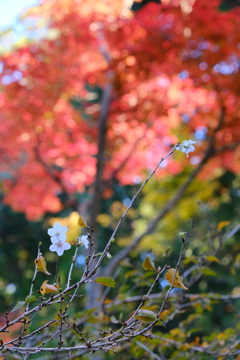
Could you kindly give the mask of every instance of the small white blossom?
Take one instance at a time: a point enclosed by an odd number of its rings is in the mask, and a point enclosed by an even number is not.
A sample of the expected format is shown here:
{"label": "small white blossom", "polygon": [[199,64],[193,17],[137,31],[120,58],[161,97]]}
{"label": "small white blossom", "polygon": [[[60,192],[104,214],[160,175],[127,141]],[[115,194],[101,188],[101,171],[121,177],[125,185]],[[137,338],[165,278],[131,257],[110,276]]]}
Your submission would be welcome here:
{"label": "small white blossom", "polygon": [[70,244],[66,242],[66,237],[67,239],[66,233],[68,229],[67,226],[61,226],[61,224],[57,222],[53,225],[53,228],[49,228],[48,231],[47,231],[50,236],[50,241],[51,239],[52,244],[49,249],[53,252],[57,252],[58,255],[61,256],[63,255],[64,251],[70,249],[71,245]]}
{"label": "small white blossom", "polygon": [[48,230],[48,234],[50,235],[52,243],[58,243],[60,241],[62,242],[66,240],[67,236],[66,235],[67,230],[68,230],[67,226],[60,226],[62,225],[58,222],[56,222],[53,226],[53,228],[49,228]]}
{"label": "small white blossom", "polygon": [[[55,252],[60,256],[62,256],[65,250],[67,250],[71,248],[71,245],[64,240],[63,241],[59,239],[58,242],[54,242],[50,247],[50,251]],[[51,240],[52,242],[52,237]]]}
{"label": "small white blossom", "polygon": [[79,242],[79,245],[84,245],[86,249],[88,249],[89,243],[89,239],[88,235],[82,235],[82,236],[78,238]]}
{"label": "small white blossom", "polygon": [[112,255],[108,252],[106,255],[108,259],[111,259],[112,257]]}
{"label": "small white blossom", "polygon": [[182,152],[187,154],[186,155],[188,158],[188,153],[191,152],[193,152],[195,149],[196,148],[192,145],[196,143],[197,142],[190,140],[185,140],[181,143],[183,144],[177,145],[179,146],[175,149],[182,151]]}

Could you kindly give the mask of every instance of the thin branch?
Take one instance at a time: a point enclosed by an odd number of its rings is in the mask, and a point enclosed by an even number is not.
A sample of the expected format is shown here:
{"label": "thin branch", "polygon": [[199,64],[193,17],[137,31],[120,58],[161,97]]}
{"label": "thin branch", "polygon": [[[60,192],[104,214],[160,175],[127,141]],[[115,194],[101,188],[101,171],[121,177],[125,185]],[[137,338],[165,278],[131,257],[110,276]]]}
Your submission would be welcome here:
{"label": "thin branch", "polygon": [[143,348],[149,355],[158,360],[162,360],[162,358],[161,358],[156,354],[153,352],[145,345],[139,341],[136,341],[136,344]]}
{"label": "thin branch", "polygon": [[73,256],[72,259],[68,275],[68,280],[66,286],[66,288],[69,288],[71,281],[71,279],[73,268],[76,258],[79,248],[80,243],[80,239],[79,238],[77,245],[76,243],[76,248]]}
{"label": "thin branch", "polygon": [[[102,254],[98,261],[97,266],[96,264],[96,269],[100,266],[109,249],[111,246],[112,241],[114,241],[114,238],[117,232],[119,227],[126,216],[129,210],[133,205],[135,200],[144,187],[150,179],[155,173],[164,160],[165,160],[171,155],[172,155],[178,144],[176,144],[167,155],[160,160],[154,169],[140,187],[136,194],[133,197],[129,205],[119,220]],[[114,258],[114,259],[110,260],[110,263],[115,262],[115,258],[117,259],[116,261],[118,261],[118,256],[117,254]],[[115,270],[115,265],[114,268]]]}
{"label": "thin branch", "polygon": [[115,269],[118,265],[120,261],[127,257],[127,256],[140,242],[145,236],[153,232],[160,220],[162,220],[169,211],[176,205],[192,182],[194,180],[208,160],[211,158],[214,153],[214,146],[215,136],[222,126],[224,121],[225,115],[225,108],[222,106],[219,122],[217,127],[216,127],[212,136],[209,140],[209,144],[204,156],[203,156],[202,160],[189,176],[186,181],[182,184],[173,197],[169,200],[165,206],[155,218],[150,223],[145,231],[140,235],[133,239],[132,243],[129,246],[125,247],[114,256],[114,259],[111,260],[105,268],[103,272],[103,276],[111,275]]}
{"label": "thin branch", "polygon": [[110,178],[106,181],[104,185],[106,188],[110,186],[111,186],[112,183],[118,172],[122,170],[127,163],[128,161],[131,157],[134,151],[136,150],[137,146],[141,140],[145,137],[146,133],[146,132],[152,123],[150,122],[148,122],[145,130],[140,137],[138,137],[134,143],[126,156],[118,167],[112,173]]}
{"label": "thin branch", "polygon": [[[50,178],[58,184],[61,189],[62,193],[67,200],[69,199],[69,195],[68,191],[65,186],[60,176],[59,175],[61,174],[57,174],[57,170],[53,168],[53,167],[49,165],[42,159],[39,149],[39,148],[37,144],[34,148],[34,151],[36,159],[43,167]],[[68,202],[65,199],[64,203]],[[58,173],[60,172],[58,169]]]}
{"label": "thin branch", "polygon": [[182,242],[181,249],[177,264],[176,266],[174,275],[172,280],[171,285],[166,294],[157,315],[157,319],[158,319],[164,308],[166,302],[174,286],[173,285],[174,282],[180,265],[180,263],[184,254],[184,250],[185,240],[187,239],[182,238]]}
{"label": "thin branch", "polygon": [[160,271],[159,271],[152,284],[148,292],[144,297],[143,295],[141,302],[130,318],[126,321],[126,324],[129,325],[134,317],[138,312],[144,304],[148,299],[156,283],[159,279],[161,275],[165,270],[167,266],[166,264],[163,269]]}
{"label": "thin branch", "polygon": [[[197,346],[191,346],[191,348],[189,350],[196,352],[205,353],[210,355],[221,356],[221,354],[222,353],[213,351],[206,349],[208,348]],[[164,342],[166,342],[173,345],[174,347],[178,348],[182,346],[183,345],[182,342],[179,342],[168,338],[163,336],[155,335],[153,333],[152,337],[155,339],[158,339]]]}
{"label": "thin branch", "polygon": [[[216,293],[200,294],[185,294],[184,292],[183,296],[184,298],[197,299],[206,299],[204,298],[227,301],[230,300],[235,300],[240,298],[240,294],[232,295],[224,295]],[[143,299],[144,295],[136,295],[138,296],[128,297],[122,300],[117,300],[110,303],[104,305],[105,308],[112,308],[110,307],[121,305],[125,303],[129,303],[138,301]],[[161,292],[159,293],[150,294],[148,297],[149,300],[160,299],[163,297],[163,293]],[[171,297],[177,297],[180,295],[177,293],[172,293],[168,296]]]}
{"label": "thin branch", "polygon": [[[38,247],[37,257],[36,261],[35,268],[33,276],[31,283],[29,294],[30,295],[34,294],[33,293],[33,288],[35,281],[38,270],[37,266],[37,262],[39,257],[41,253],[41,242],[39,242]],[[25,312],[28,311],[29,307],[29,303],[28,303],[25,308]]]}
{"label": "thin branch", "polygon": [[162,220],[167,213],[173,208],[181,198],[184,193],[189,186],[202,168],[205,162],[202,161],[197,168],[193,171],[185,182],[178,190],[171,200],[169,200],[165,207],[161,211],[150,223],[145,231],[140,235],[133,239],[132,243],[129,246],[125,247],[114,256],[114,259],[111,259],[107,266],[105,268],[103,272],[103,276],[110,275],[115,269],[118,265],[120,261],[127,257],[127,256],[140,242],[145,236],[153,232],[160,220]]}

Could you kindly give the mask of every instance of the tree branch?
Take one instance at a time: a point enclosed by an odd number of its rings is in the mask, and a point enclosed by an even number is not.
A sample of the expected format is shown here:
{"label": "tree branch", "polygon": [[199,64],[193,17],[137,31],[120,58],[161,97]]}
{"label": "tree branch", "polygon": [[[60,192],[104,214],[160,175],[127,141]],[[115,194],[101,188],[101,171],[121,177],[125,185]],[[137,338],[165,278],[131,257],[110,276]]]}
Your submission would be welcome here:
{"label": "tree branch", "polygon": [[112,274],[118,265],[120,261],[124,259],[140,242],[145,236],[153,232],[160,220],[162,220],[166,214],[168,214],[171,209],[176,205],[189,186],[199,173],[207,161],[215,154],[214,150],[214,146],[215,136],[222,126],[224,121],[225,113],[225,107],[221,107],[221,111],[218,125],[215,129],[213,134],[209,140],[209,144],[204,156],[202,160],[192,173],[191,173],[187,179],[178,190],[156,217],[150,223],[147,229],[140,235],[133,239],[132,243],[129,246],[125,247],[114,256],[105,268],[103,272],[103,276]]}
{"label": "tree branch", "polygon": [[100,205],[102,193],[102,181],[104,168],[105,164],[105,160],[104,156],[106,144],[107,119],[108,114],[110,105],[112,89],[112,83],[108,83],[103,91],[102,101],[99,119],[99,124],[98,128],[99,132],[98,141],[98,152],[97,157],[96,174],[94,188],[94,195],[92,205],[91,227],[94,229],[96,228],[96,219],[100,209]]}

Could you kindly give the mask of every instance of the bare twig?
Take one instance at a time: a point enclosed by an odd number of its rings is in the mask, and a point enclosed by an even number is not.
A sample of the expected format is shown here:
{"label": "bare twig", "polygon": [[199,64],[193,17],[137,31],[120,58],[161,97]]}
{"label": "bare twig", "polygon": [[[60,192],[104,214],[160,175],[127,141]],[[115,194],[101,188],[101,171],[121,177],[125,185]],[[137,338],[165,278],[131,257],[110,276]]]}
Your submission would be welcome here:
{"label": "bare twig", "polygon": [[222,107],[220,113],[219,122],[217,126],[214,130],[212,135],[209,139],[209,143],[206,151],[201,161],[178,190],[173,197],[169,200],[165,206],[155,218],[150,223],[145,231],[141,234],[135,238],[129,246],[123,248],[108,264],[105,268],[103,274],[104,276],[111,275],[121,260],[122,260],[136,247],[145,236],[153,232],[160,220],[162,220],[169,211],[176,205],[183,195],[189,186],[199,173],[208,160],[213,156],[215,152],[214,147],[215,137],[216,133],[220,130],[224,122],[225,114],[225,107]]}
{"label": "bare twig", "polygon": [[152,351],[145,345],[141,342],[140,341],[136,341],[136,344],[143,348],[150,356],[157,360],[162,360],[161,357],[160,357]]}
{"label": "bare twig", "polygon": [[[136,194],[133,197],[129,205],[119,220],[102,254],[97,263],[96,268],[98,268],[101,264],[107,252],[108,252],[111,245],[112,241],[114,241],[114,238],[117,232],[119,227],[126,216],[129,210],[133,205],[135,200],[144,187],[150,179],[155,173],[156,171],[162,163],[165,160],[171,155],[172,155],[178,144],[176,144],[167,155],[160,160],[154,169],[140,187]],[[119,262],[118,257],[117,257],[116,261]],[[114,260],[113,258],[113,262],[115,262]],[[115,270],[115,265],[114,268]]]}

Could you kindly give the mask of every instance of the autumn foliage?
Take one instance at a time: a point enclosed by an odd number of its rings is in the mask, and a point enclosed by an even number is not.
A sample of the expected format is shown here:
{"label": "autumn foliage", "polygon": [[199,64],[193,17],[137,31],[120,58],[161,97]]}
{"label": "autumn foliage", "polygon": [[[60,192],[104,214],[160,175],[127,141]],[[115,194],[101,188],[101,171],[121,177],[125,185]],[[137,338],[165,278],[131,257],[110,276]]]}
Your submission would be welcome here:
{"label": "autumn foliage", "polygon": [[[195,135],[198,141],[197,152],[192,155],[191,162],[195,166],[201,161],[208,146],[208,140],[214,135],[210,159],[202,171],[202,176],[210,178],[216,169],[223,168],[239,173],[240,167],[240,146],[239,107],[240,79],[239,69],[240,35],[239,31],[240,9],[235,8],[227,12],[219,12],[220,0],[164,1],[160,4],[150,3],[133,13],[119,1],[109,1],[45,0],[41,5],[29,11],[21,21],[33,23],[37,39],[30,39],[9,52],[3,52],[1,56],[0,130],[0,159],[4,193],[4,201],[18,211],[25,212],[29,219],[35,219],[47,212],[57,212],[63,207],[58,195],[64,193],[73,199],[75,194],[92,185],[95,177],[99,115],[103,99],[103,90],[110,85],[110,107],[108,112],[104,176],[107,184],[114,175],[123,185],[140,181],[143,173],[157,163],[160,150],[167,152],[172,144]],[[179,155],[167,163],[167,173],[178,174],[184,166],[184,157]]]}
{"label": "autumn foliage", "polygon": [[[221,0],[183,0],[141,1],[79,0],[42,0],[41,4],[22,14],[21,22],[26,34],[0,53],[0,182],[4,203],[12,208],[2,205],[0,237],[2,273],[0,279],[2,307],[9,309],[1,319],[0,351],[14,352],[25,357],[47,351],[55,358],[75,357],[98,351],[114,352],[117,360],[127,355],[139,359],[147,354],[156,358],[188,359],[193,353],[198,360],[240,356],[238,335],[240,326],[238,319],[240,291],[239,284],[240,246],[234,237],[239,230],[240,138],[239,114],[240,74],[239,68],[240,38],[240,6],[223,11]],[[191,151],[186,151],[184,144],[194,145]],[[47,222],[53,227],[47,231]],[[11,336],[6,331],[13,328]]]}

